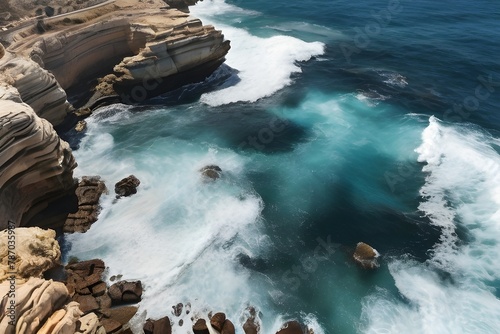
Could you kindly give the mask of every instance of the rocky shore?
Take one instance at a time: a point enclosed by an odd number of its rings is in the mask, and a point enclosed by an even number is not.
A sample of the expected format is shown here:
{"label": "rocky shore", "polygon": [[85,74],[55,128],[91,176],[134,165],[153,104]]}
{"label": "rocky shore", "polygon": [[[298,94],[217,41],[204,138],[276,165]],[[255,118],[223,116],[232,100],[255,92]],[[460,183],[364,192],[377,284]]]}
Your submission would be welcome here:
{"label": "rocky shore", "polygon": [[[9,19],[0,20],[0,49],[0,204],[0,228],[5,229],[9,220],[17,226],[41,226],[62,228],[69,213],[73,213],[71,225],[82,225],[85,212],[97,212],[91,203],[78,203],[75,193],[78,185],[72,174],[76,164],[68,145],[60,139],[54,128],[62,125],[75,126],[77,121],[88,115],[96,105],[109,102],[140,103],[151,97],[191,82],[201,81],[213,72],[223,62],[230,47],[222,33],[211,26],[204,26],[201,21],[190,16],[187,7],[197,1],[129,0],[78,0],[70,1],[43,1],[5,2],[2,10],[9,10]],[[73,93],[70,99],[67,92]]]}

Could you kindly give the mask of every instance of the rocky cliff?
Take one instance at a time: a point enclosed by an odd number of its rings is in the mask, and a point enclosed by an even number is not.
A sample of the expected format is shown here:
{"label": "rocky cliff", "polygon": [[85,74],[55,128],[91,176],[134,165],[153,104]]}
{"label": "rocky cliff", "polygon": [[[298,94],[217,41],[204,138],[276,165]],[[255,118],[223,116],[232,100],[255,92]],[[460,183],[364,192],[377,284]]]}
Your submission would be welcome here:
{"label": "rocky cliff", "polygon": [[194,4],[197,0],[115,0],[101,1],[95,0],[61,1],[57,0],[16,2],[19,6],[13,6],[14,0],[9,0],[2,5],[9,10],[12,18],[25,17],[0,29],[0,154],[0,228],[5,228],[9,219],[19,226],[30,224],[40,225],[47,215],[60,215],[58,221],[63,222],[70,210],[59,208],[59,212],[45,213],[61,198],[74,193],[75,185],[71,174],[76,165],[67,143],[59,139],[52,126],[60,125],[75,108],[68,102],[67,91],[78,92],[73,100],[82,105],[93,106],[103,98],[111,97],[126,103],[136,103],[188,83],[202,80],[213,72],[224,60],[229,48],[229,41],[225,41],[222,33],[211,26],[205,26],[197,19],[188,15],[187,6]]}
{"label": "rocky cliff", "polygon": [[124,103],[141,102],[145,99],[188,83],[202,80],[216,69],[223,61],[229,49],[229,41],[225,41],[222,33],[211,26],[204,26],[201,21],[190,16],[183,8],[197,1],[168,1],[154,0],[146,3],[138,0],[115,0],[102,3],[79,11],[37,20],[27,25],[13,28],[9,31],[0,35],[0,39],[8,46],[7,50],[14,53],[31,59],[53,74],[60,86],[66,90],[100,77],[105,77],[97,88],[99,97],[118,94]]}
{"label": "rocky cliff", "polygon": [[12,221],[17,226],[23,226],[29,224],[33,217],[48,207],[50,203],[74,191],[75,185],[72,176],[72,172],[76,165],[68,144],[60,139],[50,123],[46,120],[39,117],[29,105],[22,103],[19,95],[13,87],[0,87],[0,229],[6,229],[8,221]]}

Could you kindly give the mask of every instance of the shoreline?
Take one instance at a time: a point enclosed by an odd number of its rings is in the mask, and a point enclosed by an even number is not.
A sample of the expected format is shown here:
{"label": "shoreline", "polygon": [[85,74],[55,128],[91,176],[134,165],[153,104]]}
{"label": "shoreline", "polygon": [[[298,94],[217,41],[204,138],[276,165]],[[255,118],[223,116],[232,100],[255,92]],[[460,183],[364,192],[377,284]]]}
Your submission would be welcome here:
{"label": "shoreline", "polygon": [[[55,251],[54,258],[45,261],[43,271],[27,274],[18,268],[14,282],[17,291],[29,290],[60,301],[36,306],[29,311],[37,313],[48,307],[53,311],[41,317],[39,327],[32,325],[32,330],[47,332],[51,328],[64,329],[66,325],[81,327],[84,321],[87,327],[77,333],[131,333],[129,321],[137,311],[137,307],[130,308],[129,304],[140,301],[140,297],[126,301],[120,312],[110,312],[111,303],[102,296],[112,296],[116,284],[126,286],[132,282],[122,281],[108,287],[101,279],[106,268],[101,260],[98,273],[93,271],[97,259],[61,266],[61,252],[55,237],[67,233],[83,233],[98,219],[100,195],[107,191],[102,181],[94,177],[73,179],[73,170],[78,166],[67,143],[61,139],[55,128],[60,132],[78,126],[82,132],[85,128],[85,118],[89,116],[94,108],[111,103],[140,104],[150,98],[193,82],[201,82],[223,64],[230,47],[223,34],[212,26],[204,26],[200,20],[190,16],[188,6],[196,4],[197,0],[153,0],[146,4],[139,0],[108,0],[83,8],[55,15],[39,15],[4,25],[0,32],[0,76],[3,82],[0,86],[1,128],[2,135],[11,137],[8,147],[0,147],[11,159],[0,165],[0,187],[3,191],[0,200],[1,214],[10,225],[1,227],[17,232],[18,241],[31,249],[46,247]],[[193,333],[208,333],[209,329],[228,334],[235,333],[235,325],[221,312],[202,315],[198,311],[196,317],[191,317]],[[158,333],[159,327],[168,334],[172,321],[182,313],[182,303],[174,307],[174,315],[155,320],[148,319],[142,328],[147,333]],[[242,327],[246,334],[260,334],[258,312],[250,306],[246,311],[247,318]],[[278,334],[313,333],[307,327],[295,321],[286,322]],[[0,328],[13,333],[17,322],[11,319],[5,328],[0,318]],[[27,255],[23,249],[14,255],[18,259],[37,255]],[[1,289],[5,283],[12,285],[10,278],[0,283]],[[189,302],[183,310],[189,315]],[[43,286],[50,286],[49,290],[39,290]],[[31,130],[16,133],[19,128]],[[17,167],[29,164],[27,170]],[[19,203],[11,200],[12,193]],[[16,311],[20,312],[19,305],[14,305]],[[67,96],[70,91],[75,93],[72,97]],[[47,147],[54,148],[47,153]]]}

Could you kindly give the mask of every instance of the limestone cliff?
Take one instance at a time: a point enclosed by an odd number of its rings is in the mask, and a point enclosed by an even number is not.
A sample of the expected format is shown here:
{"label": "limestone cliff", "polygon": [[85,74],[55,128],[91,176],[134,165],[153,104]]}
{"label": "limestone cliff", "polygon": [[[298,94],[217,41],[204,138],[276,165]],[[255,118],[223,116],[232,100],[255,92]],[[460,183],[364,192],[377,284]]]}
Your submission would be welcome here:
{"label": "limestone cliff", "polygon": [[[30,228],[16,228],[14,232],[14,246],[16,257],[15,263],[9,263],[8,258],[9,253],[7,247],[0,248],[0,283],[12,275],[8,272],[15,272],[18,283],[23,280],[33,277],[41,277],[43,272],[53,267],[59,262],[61,254],[59,245],[55,239],[56,233],[52,230],[44,230],[38,227]],[[5,244],[11,234],[6,230],[0,231],[0,244]]]}
{"label": "limestone cliff", "polygon": [[60,86],[51,73],[43,69],[36,63],[30,60],[24,58],[7,55],[0,62],[0,81],[8,83],[17,88],[20,98],[34,110],[37,115],[47,120],[53,125],[57,125],[61,123],[72,109],[72,107],[67,100],[66,92]]}
{"label": "limestone cliff", "polygon": [[[24,226],[30,223],[33,217],[49,206],[50,203],[67,194],[74,192],[75,184],[72,176],[72,172],[76,165],[68,144],[60,139],[49,122],[37,116],[31,107],[24,103],[20,103],[20,98],[14,88],[0,87],[0,97],[10,99],[0,99],[0,229],[5,229],[9,220],[14,222],[16,226]],[[37,224],[42,222],[37,220]]]}
{"label": "limestone cliff", "polygon": [[100,96],[114,94],[119,94],[123,102],[140,102],[147,98],[178,87],[184,84],[202,80],[216,69],[223,61],[229,49],[229,41],[225,41],[222,33],[211,26],[205,26],[197,19],[190,17],[187,12],[173,7],[191,4],[197,1],[176,1],[171,7],[161,0],[144,1],[134,0],[109,1],[75,12],[43,19],[10,30],[0,35],[0,39],[8,46],[7,51],[30,58],[52,73],[62,88],[66,90],[96,78],[108,75],[97,88]]}

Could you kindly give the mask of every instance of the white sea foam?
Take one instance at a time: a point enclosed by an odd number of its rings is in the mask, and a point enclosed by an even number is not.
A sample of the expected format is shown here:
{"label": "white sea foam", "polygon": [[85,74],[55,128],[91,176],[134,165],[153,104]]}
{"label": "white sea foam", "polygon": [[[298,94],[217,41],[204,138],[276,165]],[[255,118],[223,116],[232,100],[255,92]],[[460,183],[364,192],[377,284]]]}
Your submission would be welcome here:
{"label": "white sea foam", "polygon": [[[141,279],[145,289],[138,316],[146,309],[148,318],[170,315],[171,306],[179,302],[192,304],[193,312],[206,316],[209,310],[225,310],[230,318],[236,319],[249,301],[259,301],[248,283],[250,273],[238,263],[237,257],[241,252],[254,256],[265,244],[259,231],[262,204],[260,199],[245,182],[243,171],[246,160],[232,152],[205,145],[198,146],[188,142],[171,138],[154,140],[147,150],[140,150],[130,157],[122,146],[115,144],[111,134],[99,134],[113,129],[114,117],[130,117],[130,122],[138,122],[143,115],[114,116],[96,121],[97,115],[88,120],[88,136],[81,142],[81,147],[75,154],[80,164],[76,175],[101,175],[111,192],[102,198],[103,208],[98,221],[87,233],[67,236],[72,247],[71,254],[84,259],[98,257],[104,259],[111,275],[122,274],[124,279]],[[114,199],[113,184],[130,173],[136,175],[141,182],[137,194],[127,198]],[[223,177],[215,182],[205,182],[198,170],[207,164],[216,164],[223,169]],[[175,316],[174,333],[185,333],[189,332],[190,315],[183,314],[186,325],[180,327]]]}
{"label": "white sea foam", "polygon": [[[399,291],[410,303],[394,300],[382,294],[375,294],[365,300],[363,311],[367,325],[365,332],[371,333],[497,333],[500,326],[500,302],[494,294],[494,281],[500,279],[500,268],[497,264],[500,252],[500,157],[493,147],[499,140],[471,126],[444,124],[435,117],[430,117],[429,126],[422,132],[422,144],[415,150],[419,154],[418,161],[425,163],[423,170],[427,175],[425,183],[420,192],[423,199],[419,208],[442,233],[438,244],[433,248],[431,258],[424,264],[408,261],[393,261],[390,265],[390,270]],[[456,233],[458,225],[467,235],[465,243],[460,241]],[[444,277],[437,275],[436,269],[446,272]]]}
{"label": "white sea foam", "polygon": [[253,102],[261,98],[269,96],[286,86],[292,83],[291,74],[301,72],[301,68],[295,62],[306,61],[313,57],[324,53],[324,44],[319,42],[308,43],[293,37],[280,35],[267,38],[263,38],[251,35],[246,30],[229,26],[217,21],[214,16],[218,11],[211,6],[215,3],[229,10],[234,10],[233,7],[220,1],[204,1],[193,7],[192,12],[196,17],[201,17],[204,23],[211,23],[224,32],[225,37],[231,41],[231,49],[226,58],[226,64],[237,70],[240,81],[234,85],[220,90],[202,95],[201,101],[212,106],[216,106],[240,101]]}

